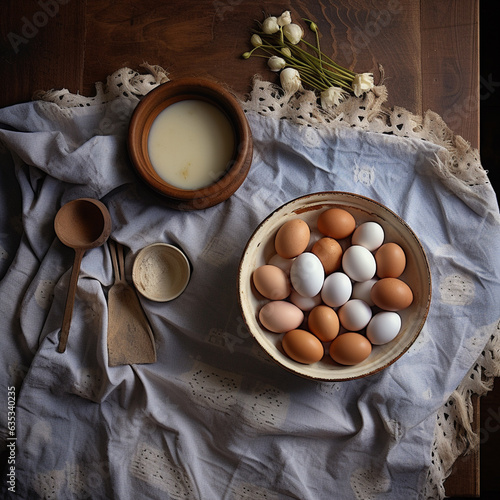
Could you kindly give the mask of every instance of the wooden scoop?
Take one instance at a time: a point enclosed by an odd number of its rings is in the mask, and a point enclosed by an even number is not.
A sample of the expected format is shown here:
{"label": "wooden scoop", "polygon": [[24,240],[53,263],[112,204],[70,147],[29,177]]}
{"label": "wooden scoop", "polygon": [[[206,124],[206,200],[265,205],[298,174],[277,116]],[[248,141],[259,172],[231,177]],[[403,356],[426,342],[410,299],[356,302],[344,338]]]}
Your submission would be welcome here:
{"label": "wooden scoop", "polygon": [[153,333],[134,288],[128,284],[125,278],[125,272],[123,248],[120,244],[109,240],[108,244],[112,259],[115,276],[115,281],[108,293],[108,336],[107,340],[108,352],[108,366],[115,366],[140,363],[156,363],[156,350]]}
{"label": "wooden scoop", "polygon": [[109,237],[111,230],[111,217],[105,205],[100,201],[89,198],[81,198],[69,202],[62,206],[57,213],[54,222],[54,227],[57,235],[63,244],[75,250],[75,255],[66,302],[59,344],[58,352],[64,352],[66,348],[72,316],[81,262],[86,250],[103,245]]}

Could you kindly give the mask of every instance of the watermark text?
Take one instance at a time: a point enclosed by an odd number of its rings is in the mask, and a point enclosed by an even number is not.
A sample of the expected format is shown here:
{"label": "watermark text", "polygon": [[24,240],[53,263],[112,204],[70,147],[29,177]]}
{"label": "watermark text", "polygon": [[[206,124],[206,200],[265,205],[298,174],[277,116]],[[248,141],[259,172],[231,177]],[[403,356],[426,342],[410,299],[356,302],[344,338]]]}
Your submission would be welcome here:
{"label": "watermark text", "polygon": [[7,485],[10,492],[16,492],[16,396],[15,387],[9,386],[7,390],[7,449],[8,453],[7,460]]}
{"label": "watermark text", "polygon": [[7,37],[15,54],[19,53],[21,46],[28,44],[30,40],[34,38],[39,32],[43,28],[49,23],[50,19],[55,17],[59,12],[60,5],[66,5],[71,0],[38,0],[37,3],[40,9],[31,16],[23,16],[21,19],[22,25],[20,30],[20,34],[12,31],[7,34]]}

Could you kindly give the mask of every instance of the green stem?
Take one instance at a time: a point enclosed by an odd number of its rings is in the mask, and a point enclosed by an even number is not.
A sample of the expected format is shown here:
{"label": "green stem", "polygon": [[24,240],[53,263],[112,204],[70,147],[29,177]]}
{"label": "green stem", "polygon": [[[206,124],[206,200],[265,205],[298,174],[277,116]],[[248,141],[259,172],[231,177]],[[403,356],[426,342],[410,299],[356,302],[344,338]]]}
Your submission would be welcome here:
{"label": "green stem", "polygon": [[318,79],[316,74],[312,73],[312,75],[310,72],[302,70],[302,72],[300,69],[298,70],[302,80],[309,84],[311,86],[318,89],[319,90],[324,90],[329,87],[329,85],[323,81]]}
{"label": "green stem", "polygon": [[[332,59],[322,52],[318,50],[319,49],[305,40],[303,38],[302,41],[303,43],[317,52],[321,52],[321,56],[323,57],[323,62],[326,58],[328,66],[331,66],[340,72],[350,77],[353,77],[357,74],[348,69],[343,67],[336,63]],[[314,57],[316,56],[311,56]]]}
{"label": "green stem", "polygon": [[347,89],[351,87],[352,83],[352,78],[350,78],[325,68],[326,67],[321,68],[318,61],[310,58],[311,57],[305,57],[307,66],[313,71],[317,72],[321,76],[322,80],[329,83],[329,86],[336,85]]}
{"label": "green stem", "polygon": [[307,53],[299,51],[297,55],[300,57],[296,57],[292,51],[292,57],[284,57],[289,63],[293,63],[298,70],[302,70],[302,72],[306,72],[310,75],[314,75],[316,81],[321,81],[326,88],[335,85],[341,86],[345,88],[349,88],[352,82],[352,80],[328,70],[321,69],[318,62],[311,59]]}
{"label": "green stem", "polygon": [[318,30],[315,30],[316,40],[318,56],[321,69],[322,69],[322,63],[321,59],[322,53],[320,49],[320,45],[319,36]]}
{"label": "green stem", "polygon": [[352,84],[353,78],[342,75],[334,71],[332,71],[328,69],[323,68],[323,72],[326,76],[331,77],[344,82],[348,84]]}

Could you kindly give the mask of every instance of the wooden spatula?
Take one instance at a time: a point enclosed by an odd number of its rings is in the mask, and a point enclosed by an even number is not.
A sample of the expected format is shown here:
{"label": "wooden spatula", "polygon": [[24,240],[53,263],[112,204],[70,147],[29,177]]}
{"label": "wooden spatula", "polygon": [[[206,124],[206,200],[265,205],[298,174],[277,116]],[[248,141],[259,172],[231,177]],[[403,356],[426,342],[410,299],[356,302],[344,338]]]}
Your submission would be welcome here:
{"label": "wooden spatula", "polygon": [[108,336],[107,340],[108,352],[108,366],[116,366],[129,364],[152,363],[156,362],[156,350],[153,333],[135,290],[125,279],[125,270],[123,248],[121,244],[109,240],[108,244],[112,259],[115,277],[115,281],[108,293]]}

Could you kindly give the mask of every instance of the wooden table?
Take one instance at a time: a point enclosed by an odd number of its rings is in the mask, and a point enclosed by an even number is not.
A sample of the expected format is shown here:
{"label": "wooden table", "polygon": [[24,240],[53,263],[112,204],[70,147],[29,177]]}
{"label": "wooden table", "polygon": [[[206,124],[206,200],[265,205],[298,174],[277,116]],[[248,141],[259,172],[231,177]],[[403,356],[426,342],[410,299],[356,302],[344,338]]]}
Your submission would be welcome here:
{"label": "wooden table", "polygon": [[[2,73],[0,99],[1,107],[29,100],[35,91],[61,88],[87,95],[94,95],[94,82],[103,80],[115,70],[125,66],[138,70],[143,62],[160,65],[168,70],[172,79],[187,76],[209,76],[224,82],[241,94],[249,92],[252,76],[257,73],[274,80],[275,75],[268,72],[262,59],[255,58],[245,61],[239,56],[249,48],[250,30],[256,19],[263,20],[262,5],[250,0],[112,0],[16,0],[3,3],[0,24]],[[441,115],[455,132],[478,148],[479,142],[479,0],[338,0],[327,2],[297,0],[293,2],[278,0],[272,4],[273,16],[290,9],[293,19],[308,18],[316,21],[322,33],[322,49],[341,64],[361,72],[373,71],[377,82],[381,64],[389,94],[389,106],[398,105],[420,115],[430,109]],[[460,460],[452,477],[446,484],[447,494],[453,496],[479,496],[479,453],[474,453]],[[479,406],[476,401],[476,426],[479,426]]]}

